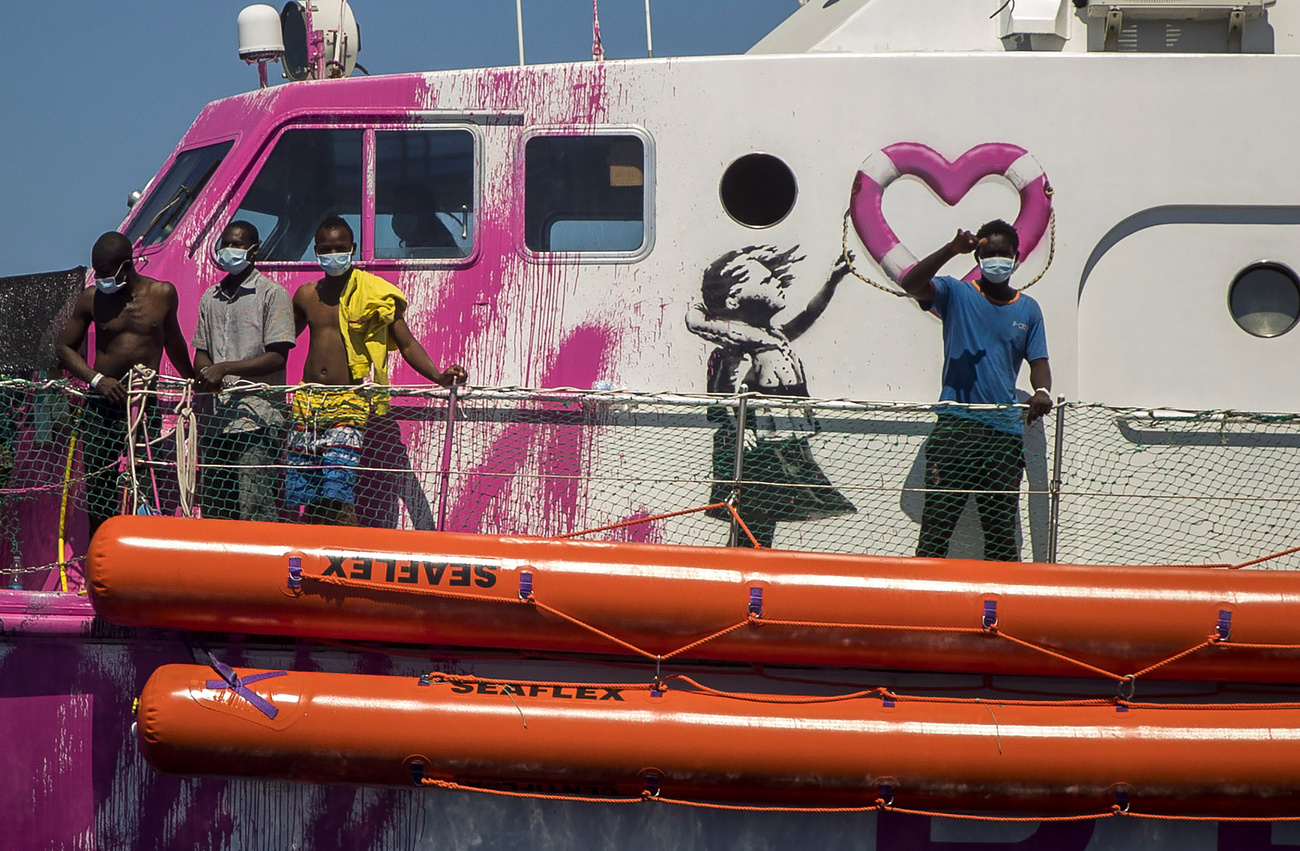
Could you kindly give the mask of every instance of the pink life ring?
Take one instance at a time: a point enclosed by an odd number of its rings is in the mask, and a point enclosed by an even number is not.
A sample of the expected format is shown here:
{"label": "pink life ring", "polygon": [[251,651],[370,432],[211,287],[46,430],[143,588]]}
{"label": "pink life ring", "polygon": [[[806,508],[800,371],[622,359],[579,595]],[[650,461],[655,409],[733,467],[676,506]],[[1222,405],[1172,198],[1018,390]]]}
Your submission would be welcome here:
{"label": "pink life ring", "polygon": [[[895,283],[917,262],[917,258],[899,239],[885,218],[882,207],[884,191],[893,181],[906,174],[922,179],[947,205],[954,206],[985,176],[998,175],[1008,180],[1018,191],[1021,204],[1014,226],[1019,233],[1021,257],[1027,257],[1039,244],[1048,228],[1052,207],[1047,176],[1038,161],[1025,149],[1011,143],[985,143],[973,147],[951,162],[930,147],[917,142],[904,142],[889,146],[873,153],[864,160],[854,180],[850,205],[850,214],[855,230],[867,252]],[[972,279],[977,276],[977,266],[965,278]]]}

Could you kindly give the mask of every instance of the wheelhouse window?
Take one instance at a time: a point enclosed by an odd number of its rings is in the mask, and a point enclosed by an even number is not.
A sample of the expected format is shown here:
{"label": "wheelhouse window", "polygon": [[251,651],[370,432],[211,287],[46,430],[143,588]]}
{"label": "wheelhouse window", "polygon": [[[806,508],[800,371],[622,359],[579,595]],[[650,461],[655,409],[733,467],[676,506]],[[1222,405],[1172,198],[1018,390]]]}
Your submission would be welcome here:
{"label": "wheelhouse window", "polygon": [[525,245],[533,252],[591,252],[628,254],[639,251],[646,243],[645,181],[647,148],[642,137],[631,134],[602,134],[581,136],[537,135],[525,142]]}
{"label": "wheelhouse window", "polygon": [[471,255],[475,231],[474,135],[467,129],[418,129],[394,131],[375,131],[375,189],[374,256],[378,258],[409,259],[465,258]]}
{"label": "wheelhouse window", "polygon": [[349,222],[359,241],[361,233],[363,170],[363,129],[290,129],[281,136],[231,220],[248,220],[258,228],[262,240],[260,255],[262,261],[300,261],[313,259],[315,232],[321,220],[330,215],[339,215]]}
{"label": "wheelhouse window", "polygon": [[231,140],[181,152],[175,159],[170,169],[139,207],[125,234],[133,244],[140,240],[145,247],[159,243],[170,235],[207,183],[233,145]]}

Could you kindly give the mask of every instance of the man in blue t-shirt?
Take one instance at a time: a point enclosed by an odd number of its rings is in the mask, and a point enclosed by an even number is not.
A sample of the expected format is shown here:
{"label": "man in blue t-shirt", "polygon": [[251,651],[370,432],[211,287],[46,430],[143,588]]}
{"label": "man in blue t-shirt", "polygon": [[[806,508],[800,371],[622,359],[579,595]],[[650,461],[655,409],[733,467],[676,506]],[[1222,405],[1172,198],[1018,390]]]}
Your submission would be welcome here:
{"label": "man in blue t-shirt", "polygon": [[[976,234],[960,230],[950,243],[914,265],[900,280],[900,286],[926,309],[931,309],[941,318],[945,360],[941,401],[959,403],[941,412],[926,445],[926,490],[917,557],[947,557],[952,532],[969,495],[974,495],[984,533],[984,557],[992,561],[1019,561],[1015,529],[1020,481],[1024,470],[1022,412],[1015,408],[970,409],[963,405],[1012,405],[1016,403],[1015,386],[1022,361],[1029,361],[1032,391],[1027,418],[1031,423],[1051,410],[1051,373],[1041,310],[1035,300],[1011,287],[1009,281],[1019,259],[1019,237],[1014,227],[999,219],[984,224]],[[973,251],[979,264],[981,279],[969,283],[937,274],[948,261]]]}

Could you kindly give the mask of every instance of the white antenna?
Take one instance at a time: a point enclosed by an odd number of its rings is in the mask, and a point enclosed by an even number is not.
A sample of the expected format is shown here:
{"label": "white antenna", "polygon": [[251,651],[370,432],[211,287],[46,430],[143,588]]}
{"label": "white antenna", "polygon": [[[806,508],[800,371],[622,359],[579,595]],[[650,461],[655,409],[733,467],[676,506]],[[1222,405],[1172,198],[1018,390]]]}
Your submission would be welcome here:
{"label": "white antenna", "polygon": [[593,20],[592,31],[593,35],[592,54],[593,61],[602,62],[605,58],[605,54],[602,41],[598,13],[598,0],[592,0],[593,6]]}
{"label": "white antenna", "polygon": [[524,34],[522,20],[522,0],[516,0],[517,35],[518,41],[519,64],[521,67],[525,65],[524,52]]}
{"label": "white antenna", "polygon": [[654,56],[653,52],[651,19],[650,0],[645,0],[646,31],[647,49],[647,56],[652,58]]}

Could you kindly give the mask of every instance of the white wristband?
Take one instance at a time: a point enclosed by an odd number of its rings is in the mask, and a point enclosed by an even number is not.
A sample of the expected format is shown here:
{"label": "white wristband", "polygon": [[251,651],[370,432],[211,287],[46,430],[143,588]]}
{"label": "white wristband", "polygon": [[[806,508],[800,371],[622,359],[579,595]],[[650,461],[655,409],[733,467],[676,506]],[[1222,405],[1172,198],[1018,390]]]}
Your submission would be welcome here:
{"label": "white wristband", "polygon": [[99,385],[105,376],[101,373],[97,372],[94,376],[90,382],[90,387],[93,389],[97,389]]}
{"label": "white wristband", "polygon": [[1035,388],[1034,393],[1036,394],[1041,392],[1047,394],[1050,399],[1051,393],[1050,389],[1046,388]]}

